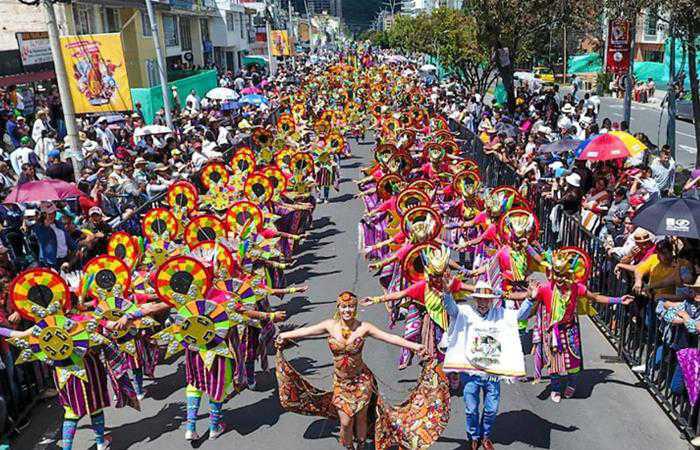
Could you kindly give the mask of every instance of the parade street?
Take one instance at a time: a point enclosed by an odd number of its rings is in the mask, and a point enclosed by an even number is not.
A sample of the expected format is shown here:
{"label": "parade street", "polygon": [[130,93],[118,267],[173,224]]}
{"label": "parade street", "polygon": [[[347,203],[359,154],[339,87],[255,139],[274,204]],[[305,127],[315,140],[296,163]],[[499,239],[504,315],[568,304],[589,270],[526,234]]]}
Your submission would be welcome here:
{"label": "parade street", "polygon": [[[555,404],[550,401],[546,383],[533,385],[529,382],[502,385],[501,407],[492,437],[498,448],[521,449],[655,449],[678,450],[687,448],[687,443],[625,364],[615,362],[615,352],[589,320],[582,317],[585,368],[574,399]],[[357,224],[363,212],[361,201],[354,198],[357,190],[351,179],[359,177],[359,168],[370,163],[372,145],[350,146],[355,156],[342,162],[342,178],[339,193],[334,193],[330,203],[318,207],[311,232],[288,275],[290,282],[309,282],[308,295],[273,302],[273,308],[281,307],[290,315],[282,330],[320,321],[333,315],[338,291],[351,290],[361,296],[377,294],[379,289],[357,247]],[[204,449],[256,450],[261,449],[329,449],[337,447],[337,424],[320,418],[303,416],[283,411],[278,400],[274,375],[258,373],[257,392],[244,391],[223,406],[226,434],[215,441],[207,441],[206,432],[195,446]],[[155,381],[146,381],[147,396],[139,413],[129,408],[106,410],[108,430],[114,430],[112,449],[159,449],[176,450],[192,448],[183,440],[185,415],[185,375],[184,358],[171,363],[157,367]],[[364,351],[366,363],[376,375],[382,395],[393,404],[401,403],[415,382],[417,371],[415,364],[402,372],[396,369],[397,349],[370,339]],[[49,401],[34,410],[30,426],[21,433],[13,447],[19,449],[55,449],[60,438],[60,425],[63,409],[54,401]],[[332,366],[326,338],[302,341],[299,346],[286,350],[286,356],[302,374],[319,387],[328,388],[332,382]],[[464,406],[462,398],[453,396],[449,426],[432,449],[465,449]],[[359,318],[385,327],[386,313],[380,304],[360,311]],[[92,442],[92,432],[87,423],[81,423],[76,436],[77,448],[85,448]],[[199,429],[206,430],[209,410],[204,404],[199,417]]]}
{"label": "parade street", "polygon": [[[666,107],[662,112],[658,102],[644,104],[633,101],[630,128],[633,132],[643,131],[652,141],[657,142],[665,141],[668,116]],[[676,160],[679,166],[686,168],[691,168],[695,167],[696,155],[695,132],[693,124],[686,121],[676,120]],[[600,117],[608,117],[611,121],[616,122],[623,120],[623,99],[608,97],[601,97]]]}

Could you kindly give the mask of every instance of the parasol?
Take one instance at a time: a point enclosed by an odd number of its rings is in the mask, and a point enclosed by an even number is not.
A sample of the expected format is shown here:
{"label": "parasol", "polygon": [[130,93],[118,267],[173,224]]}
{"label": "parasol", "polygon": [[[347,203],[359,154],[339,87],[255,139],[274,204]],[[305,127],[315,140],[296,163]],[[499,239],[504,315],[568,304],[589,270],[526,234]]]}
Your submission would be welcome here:
{"label": "parasol", "polygon": [[84,196],[85,194],[78,189],[75,184],[53,179],[45,179],[43,180],[30,182],[15,186],[5,200],[4,203],[19,203],[53,201]]}
{"label": "parasol", "polygon": [[205,97],[213,100],[228,101],[233,101],[237,100],[240,96],[237,92],[231,89],[223,87],[219,87],[212,89],[206,93]]}

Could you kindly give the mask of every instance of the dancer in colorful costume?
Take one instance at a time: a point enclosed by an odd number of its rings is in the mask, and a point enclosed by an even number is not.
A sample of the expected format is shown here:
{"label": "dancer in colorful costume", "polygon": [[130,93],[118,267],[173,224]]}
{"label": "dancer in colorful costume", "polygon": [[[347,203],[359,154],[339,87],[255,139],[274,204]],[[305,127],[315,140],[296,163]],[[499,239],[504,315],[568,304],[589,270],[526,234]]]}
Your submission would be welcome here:
{"label": "dancer in colorful costume", "polygon": [[528,293],[516,292],[510,294],[511,299],[521,300],[528,296],[536,300],[542,313],[536,329],[545,367],[549,368],[551,392],[550,399],[558,404],[562,397],[569,398],[574,396],[579,374],[583,368],[583,360],[580,327],[577,312],[590,313],[590,301],[603,304],[619,304],[628,305],[634,300],[634,296],[611,297],[589,291],[585,285],[590,275],[591,267],[590,258],[585,251],[577,247],[565,247],[556,250],[544,252],[543,262],[547,268],[547,282],[531,289]]}
{"label": "dancer in colorful costume", "polygon": [[105,434],[105,422],[103,410],[110,405],[109,383],[112,387],[116,407],[131,406],[139,410],[139,403],[127,374],[123,371],[114,371],[110,367],[124,367],[125,354],[100,333],[100,323],[89,315],[69,314],[71,302],[69,288],[65,281],[53,270],[40,268],[27,270],[15,277],[10,288],[10,300],[14,308],[26,319],[37,323],[25,332],[11,333],[10,343],[21,350],[16,364],[36,360],[49,364],[53,367],[54,382],[59,392],[59,400],[64,409],[64,417],[62,429],[62,444],[64,449],[71,450],[79,419],[86,415],[90,416],[98,450],[105,450],[111,447],[111,440]]}
{"label": "dancer in colorful costume", "polygon": [[[315,325],[281,333],[278,337],[277,373],[281,403],[285,409],[302,414],[317,415],[341,420],[340,445],[348,449],[364,449],[370,426],[374,426],[374,444],[377,449],[387,449],[395,445],[406,448],[425,449],[435,442],[446,425],[449,415],[449,391],[445,377],[435,361],[425,364],[416,388],[412,391],[408,401],[397,407],[386,405],[379,394],[374,376],[363,360],[362,355],[365,339],[369,336],[391,344],[408,348],[419,353],[423,353],[423,346],[384,332],[369,323],[357,320],[357,297],[349,292],[343,292],[338,296],[336,318],[327,320]],[[328,335],[328,343],[334,359],[334,381],[332,392],[325,392],[311,386],[285,359],[281,350],[285,341],[319,335]],[[368,411],[375,407],[376,417],[374,424],[368,424]]]}

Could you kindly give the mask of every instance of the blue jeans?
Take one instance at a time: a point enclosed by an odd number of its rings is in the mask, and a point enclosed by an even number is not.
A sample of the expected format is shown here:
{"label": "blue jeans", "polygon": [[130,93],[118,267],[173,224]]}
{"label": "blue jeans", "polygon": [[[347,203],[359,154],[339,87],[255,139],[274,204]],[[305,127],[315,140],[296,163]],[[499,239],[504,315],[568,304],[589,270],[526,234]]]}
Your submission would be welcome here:
{"label": "blue jeans", "polygon": [[[485,378],[478,376],[466,374],[462,374],[462,381],[464,385],[463,395],[466,408],[466,428],[468,439],[475,440],[490,436],[492,427],[497,416],[500,398],[500,381],[491,381]],[[484,393],[484,399],[483,414],[480,415],[479,407],[482,389]]]}

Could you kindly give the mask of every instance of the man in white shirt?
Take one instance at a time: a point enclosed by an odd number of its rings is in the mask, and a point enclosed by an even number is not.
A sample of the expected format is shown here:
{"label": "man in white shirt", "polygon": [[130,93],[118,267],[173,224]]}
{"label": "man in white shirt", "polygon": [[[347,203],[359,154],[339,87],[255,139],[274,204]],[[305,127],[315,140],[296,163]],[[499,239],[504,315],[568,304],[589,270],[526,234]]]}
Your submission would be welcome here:
{"label": "man in white shirt", "polygon": [[114,152],[114,146],[116,139],[113,133],[108,127],[107,120],[105,117],[102,117],[97,120],[95,130],[96,136],[98,142],[104,150],[110,154]]}
{"label": "man in white shirt", "polygon": [[656,182],[660,191],[665,193],[673,190],[676,163],[671,156],[670,148],[668,145],[664,145],[658,157],[653,160],[650,165],[652,175]]}
{"label": "man in white shirt", "polygon": [[243,77],[239,74],[239,76],[235,78],[233,82],[235,89],[240,92],[241,90],[245,88],[245,81]]}
{"label": "man in white shirt", "polygon": [[200,98],[196,95],[196,90],[192,89],[190,93],[187,97],[186,100],[186,104],[189,104],[192,110],[199,112],[201,108],[201,103]]}
{"label": "man in white shirt", "polygon": [[10,162],[14,171],[18,176],[21,174],[23,164],[31,164],[30,155],[33,154],[36,156],[33,149],[29,148],[28,145],[31,139],[27,136],[24,136],[21,140],[21,145],[13,151],[10,155]]}
{"label": "man in white shirt", "polygon": [[200,170],[208,163],[209,159],[202,151],[202,142],[195,142],[193,145],[193,152],[191,158],[192,163],[195,170],[198,171]]}

